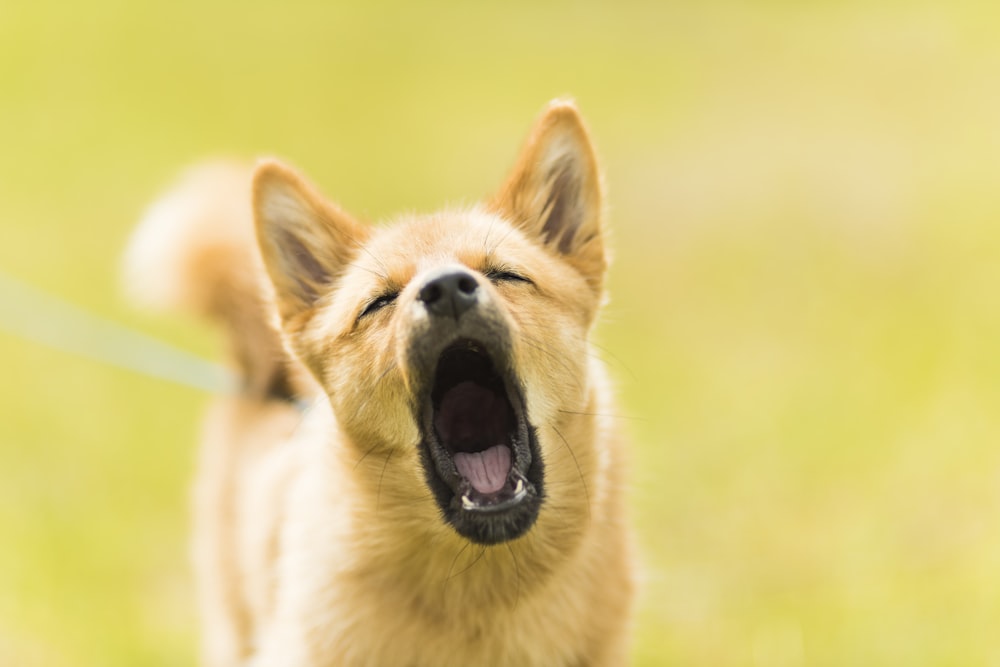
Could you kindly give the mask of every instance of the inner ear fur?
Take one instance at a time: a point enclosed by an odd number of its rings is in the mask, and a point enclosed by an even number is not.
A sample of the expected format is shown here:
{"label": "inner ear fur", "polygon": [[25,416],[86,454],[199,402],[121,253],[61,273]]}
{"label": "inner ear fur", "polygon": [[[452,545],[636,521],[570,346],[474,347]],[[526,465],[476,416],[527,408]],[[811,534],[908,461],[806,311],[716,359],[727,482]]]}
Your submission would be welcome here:
{"label": "inner ear fur", "polygon": [[603,226],[603,195],[600,174],[593,146],[583,121],[574,103],[567,101],[554,101],[548,105],[539,118],[506,181],[499,191],[488,203],[489,208],[510,220],[575,266],[596,290],[600,291],[607,265]]}
{"label": "inner ear fur", "polygon": [[286,327],[312,310],[317,300],[321,297],[368,237],[368,228],[354,220],[351,216],[323,198],[318,191],[293,169],[275,160],[266,160],[258,164],[253,178],[253,205],[257,236],[264,265],[275,289],[276,305]]}

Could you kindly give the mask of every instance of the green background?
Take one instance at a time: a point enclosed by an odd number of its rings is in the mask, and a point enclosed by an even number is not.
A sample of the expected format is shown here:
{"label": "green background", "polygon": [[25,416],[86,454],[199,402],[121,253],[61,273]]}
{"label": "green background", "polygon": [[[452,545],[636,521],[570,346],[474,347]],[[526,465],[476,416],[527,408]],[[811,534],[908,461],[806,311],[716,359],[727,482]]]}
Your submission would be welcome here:
{"label": "green background", "polygon": [[[215,333],[194,322],[135,314],[118,296],[117,265],[127,235],[147,204],[185,166],[206,156],[283,155],[347,208],[370,219],[477,199],[498,185],[537,112],[550,97],[573,95],[590,123],[607,175],[616,258],[599,339],[622,391],[621,419],[634,436],[633,508],[646,561],[634,656],[635,665],[729,666],[1000,665],[1000,14],[990,2],[709,2],[307,3],[95,0],[63,4],[14,0],[0,3],[0,272],[211,359],[219,346]],[[195,660],[196,630],[186,549],[187,493],[204,394],[47,349],[0,331],[0,665],[183,665]]]}

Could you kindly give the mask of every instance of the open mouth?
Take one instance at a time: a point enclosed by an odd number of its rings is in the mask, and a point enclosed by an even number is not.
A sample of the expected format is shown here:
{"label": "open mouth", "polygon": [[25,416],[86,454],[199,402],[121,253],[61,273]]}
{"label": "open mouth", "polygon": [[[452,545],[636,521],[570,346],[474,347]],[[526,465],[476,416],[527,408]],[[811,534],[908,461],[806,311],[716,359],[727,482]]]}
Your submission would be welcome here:
{"label": "open mouth", "polygon": [[502,355],[490,351],[486,345],[464,338],[445,348],[438,358],[431,386],[422,409],[423,446],[429,482],[447,519],[463,535],[476,542],[491,544],[515,538],[527,531],[536,519],[541,500],[542,469],[533,429],[528,421],[521,391],[513,373],[506,370]]}

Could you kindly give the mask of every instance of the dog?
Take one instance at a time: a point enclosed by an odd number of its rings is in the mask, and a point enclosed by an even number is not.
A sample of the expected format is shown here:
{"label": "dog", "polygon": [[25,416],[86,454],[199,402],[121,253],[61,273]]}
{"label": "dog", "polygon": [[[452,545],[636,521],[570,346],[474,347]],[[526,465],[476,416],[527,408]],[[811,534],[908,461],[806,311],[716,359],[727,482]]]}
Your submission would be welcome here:
{"label": "dog", "polygon": [[217,162],[196,168],[152,207],[133,236],[126,261],[128,290],[146,304],[187,309],[216,320],[223,328],[240,386],[216,399],[206,421],[194,495],[193,555],[203,633],[203,663],[211,667],[428,666],[626,665],[635,585],[633,537],[627,516],[625,442],[615,421],[611,386],[588,340],[604,300],[608,261],[602,180],[589,134],[574,103],[556,100],[542,112],[506,181],[494,196],[471,208],[402,216],[383,227],[362,223],[325,198],[295,170],[272,159],[253,168]]}

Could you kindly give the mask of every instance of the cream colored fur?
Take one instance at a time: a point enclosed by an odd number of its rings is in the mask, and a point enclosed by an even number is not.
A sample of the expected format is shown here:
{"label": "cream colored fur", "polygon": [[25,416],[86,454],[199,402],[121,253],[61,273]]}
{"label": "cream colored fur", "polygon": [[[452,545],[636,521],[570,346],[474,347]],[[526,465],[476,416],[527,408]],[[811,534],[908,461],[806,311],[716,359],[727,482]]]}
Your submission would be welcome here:
{"label": "cream colored fur", "polygon": [[[588,135],[573,104],[556,101],[545,110],[508,180],[496,196],[477,208],[402,218],[379,228],[359,223],[325,200],[293,170],[267,161],[254,172],[252,199],[259,246],[253,242],[250,171],[230,167],[201,170],[170,194],[137,233],[131,276],[160,301],[190,305],[229,324],[237,365],[249,389],[242,395],[219,397],[207,419],[196,487],[194,554],[203,627],[203,662],[210,667],[428,666],[626,665],[633,589],[632,547],[625,503],[624,444],[615,422],[610,385],[587,340],[602,301],[606,258],[600,178]],[[545,465],[547,491],[536,523],[524,536],[491,547],[473,544],[444,522],[429,490],[418,454],[419,436],[410,405],[413,388],[402,347],[416,332],[414,303],[422,275],[447,263],[482,271],[486,265],[510,266],[530,276],[534,285],[483,282],[513,332],[516,363]],[[389,286],[399,292],[392,306],[359,318],[365,303]],[[274,398],[274,386],[287,387],[311,406],[304,414],[290,401]],[[265,364],[241,357],[254,352],[268,356]]]}

